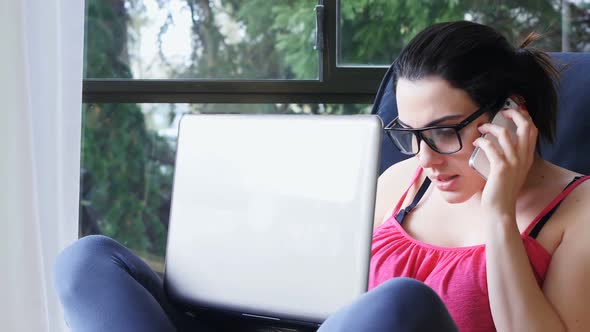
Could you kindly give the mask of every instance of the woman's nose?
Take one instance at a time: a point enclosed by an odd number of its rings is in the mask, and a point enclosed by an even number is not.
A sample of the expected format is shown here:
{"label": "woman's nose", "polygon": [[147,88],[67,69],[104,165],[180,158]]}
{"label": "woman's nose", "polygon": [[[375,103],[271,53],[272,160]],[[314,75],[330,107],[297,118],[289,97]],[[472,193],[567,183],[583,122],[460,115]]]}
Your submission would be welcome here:
{"label": "woman's nose", "polygon": [[419,161],[420,166],[423,168],[431,168],[436,165],[439,165],[443,160],[443,155],[435,151],[423,140],[420,143],[420,148],[419,152],[417,156]]}

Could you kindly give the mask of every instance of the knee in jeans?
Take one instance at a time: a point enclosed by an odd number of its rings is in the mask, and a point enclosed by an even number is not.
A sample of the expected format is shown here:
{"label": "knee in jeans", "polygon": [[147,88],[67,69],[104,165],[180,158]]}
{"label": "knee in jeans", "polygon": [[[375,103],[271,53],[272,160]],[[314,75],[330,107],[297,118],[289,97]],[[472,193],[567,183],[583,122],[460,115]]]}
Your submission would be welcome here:
{"label": "knee in jeans", "polygon": [[375,289],[379,294],[379,296],[385,298],[391,308],[397,308],[403,311],[413,307],[419,306],[426,307],[424,306],[442,305],[442,302],[437,294],[430,287],[419,281],[411,278],[399,277],[401,278],[394,278],[384,283]]}
{"label": "knee in jeans", "polygon": [[428,286],[417,280],[409,278],[394,278],[384,283],[367,293],[368,297],[366,299],[371,305],[371,310],[377,313],[378,317],[384,321],[382,326],[395,327],[393,330],[405,331],[434,331],[438,330],[451,331],[456,331],[456,327],[444,304],[436,292]]}
{"label": "knee in jeans", "polygon": [[53,268],[53,277],[54,285],[60,297],[68,296],[74,294],[85,286],[84,281],[88,279],[88,273],[92,273],[92,269],[99,265],[102,260],[111,260],[111,255],[119,244],[111,238],[100,235],[89,235],[78,240],[61,252],[56,259]]}

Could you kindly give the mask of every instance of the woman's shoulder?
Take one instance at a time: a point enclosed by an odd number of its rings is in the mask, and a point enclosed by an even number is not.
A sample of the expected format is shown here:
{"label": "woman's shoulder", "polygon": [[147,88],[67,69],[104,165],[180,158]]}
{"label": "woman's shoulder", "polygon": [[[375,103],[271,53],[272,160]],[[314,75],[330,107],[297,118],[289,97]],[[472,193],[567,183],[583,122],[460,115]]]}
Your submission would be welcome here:
{"label": "woman's shoulder", "polygon": [[[559,207],[573,216],[575,220],[588,219],[586,218],[579,218],[583,216],[590,216],[590,180],[586,180],[584,176],[581,174],[567,170],[565,170],[566,179],[569,179],[569,185],[574,187],[572,189],[563,200],[563,204]],[[575,184],[573,181],[576,177],[580,177]],[[590,220],[588,220],[587,224],[590,224]]]}
{"label": "woman's shoulder", "polygon": [[383,172],[379,178],[379,181],[388,182],[396,182],[400,180],[405,180],[408,184],[419,166],[418,162],[416,158],[409,158],[399,162],[392,165]]}
{"label": "woman's shoulder", "polygon": [[553,185],[557,185],[562,187],[565,189],[562,191],[566,192],[565,187],[569,187],[573,185],[573,190],[569,191],[568,189],[569,194],[563,198],[565,200],[573,197],[580,198],[579,196],[583,196],[586,194],[590,193],[590,181],[586,181],[582,179],[585,175],[576,172],[550,163],[552,170],[543,178],[546,178],[545,184],[547,187]]}
{"label": "woman's shoulder", "polygon": [[[386,218],[391,213],[393,208],[401,197],[410,184],[412,178],[419,166],[416,158],[410,158],[393,165],[386,169],[380,176],[378,180],[376,200],[374,226],[375,227],[379,226]],[[412,194],[415,189],[413,185],[408,194],[408,197],[412,197]],[[422,179],[421,178],[420,181],[415,181],[420,184]],[[423,173],[420,178],[424,177]]]}
{"label": "woman's shoulder", "polygon": [[566,231],[582,227],[587,228],[590,232],[590,219],[585,216],[590,216],[590,180],[578,179],[575,183],[573,179],[585,177],[584,175],[555,165],[553,166],[552,176],[547,181],[547,187],[551,186],[551,184],[555,184],[563,188],[568,184],[568,189],[564,189],[558,197],[562,200],[554,216],[564,221],[565,232]]}

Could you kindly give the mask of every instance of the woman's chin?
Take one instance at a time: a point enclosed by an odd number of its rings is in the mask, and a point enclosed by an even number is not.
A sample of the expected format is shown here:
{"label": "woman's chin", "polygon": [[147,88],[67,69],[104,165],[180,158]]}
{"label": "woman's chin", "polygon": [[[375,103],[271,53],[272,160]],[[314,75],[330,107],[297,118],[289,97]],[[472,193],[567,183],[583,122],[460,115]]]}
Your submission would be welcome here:
{"label": "woman's chin", "polygon": [[443,198],[447,203],[452,204],[458,204],[466,202],[470,198],[473,196],[468,194],[464,192],[449,192],[441,191],[440,193]]}
{"label": "woman's chin", "polygon": [[432,180],[434,187],[439,193],[443,200],[450,204],[461,204],[471,199],[475,195],[481,193],[485,185],[485,180],[478,174],[471,169],[471,173],[467,172],[463,172],[452,179],[447,181],[442,181]]}
{"label": "woman's chin", "polygon": [[447,203],[452,204],[458,204],[463,203],[471,199],[475,195],[481,192],[481,189],[477,188],[473,188],[470,190],[461,188],[453,191],[446,191],[438,190],[441,196]]}

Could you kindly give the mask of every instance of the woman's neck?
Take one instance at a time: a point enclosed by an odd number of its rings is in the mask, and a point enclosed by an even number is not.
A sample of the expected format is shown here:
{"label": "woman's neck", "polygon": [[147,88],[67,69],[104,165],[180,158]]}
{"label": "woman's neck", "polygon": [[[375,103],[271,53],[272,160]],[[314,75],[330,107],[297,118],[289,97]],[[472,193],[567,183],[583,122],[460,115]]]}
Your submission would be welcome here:
{"label": "woman's neck", "polygon": [[[528,197],[530,192],[546,183],[546,179],[555,171],[559,168],[558,167],[548,162],[536,154],[526,179],[520,191],[520,193],[517,199],[517,205],[521,198]],[[481,202],[482,191],[479,191],[462,203],[456,204],[451,204],[447,202],[441,197],[443,204],[447,204],[451,207],[470,208],[475,208],[480,206]]]}
{"label": "woman's neck", "polygon": [[521,193],[527,193],[528,189],[536,187],[544,183],[546,179],[553,171],[557,171],[558,167],[541,158],[539,155],[535,155],[533,162],[529,171],[526,179],[521,190]]}

